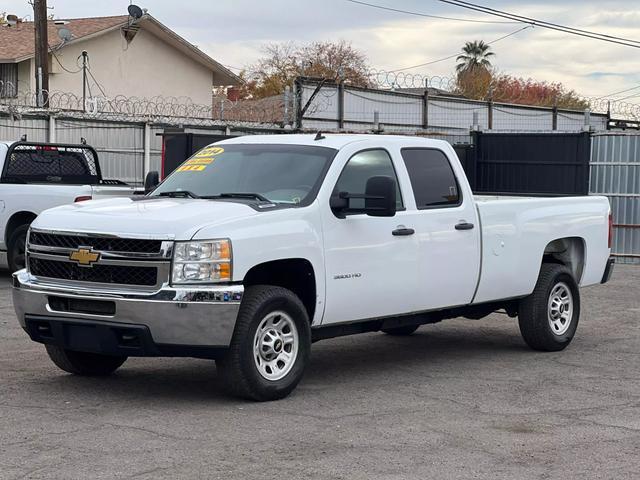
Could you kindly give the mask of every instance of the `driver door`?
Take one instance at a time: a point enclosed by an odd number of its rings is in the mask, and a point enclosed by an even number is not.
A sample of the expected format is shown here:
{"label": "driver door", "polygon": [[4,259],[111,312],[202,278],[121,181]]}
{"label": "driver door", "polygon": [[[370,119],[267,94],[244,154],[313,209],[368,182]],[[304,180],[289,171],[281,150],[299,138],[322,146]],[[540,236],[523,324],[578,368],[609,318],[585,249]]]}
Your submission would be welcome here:
{"label": "driver door", "polygon": [[[396,183],[396,215],[392,217],[374,217],[363,214],[347,214],[345,218],[338,218],[327,203],[322,209],[325,248],[326,302],[322,325],[388,316],[415,311],[419,269],[417,236],[408,233],[413,222],[416,212],[406,210],[392,158],[385,149],[371,149],[358,152],[349,159],[339,177],[333,193],[346,192],[353,194],[364,194],[367,181],[370,177],[382,175],[392,177]],[[364,208],[364,200],[352,199],[351,208]]]}

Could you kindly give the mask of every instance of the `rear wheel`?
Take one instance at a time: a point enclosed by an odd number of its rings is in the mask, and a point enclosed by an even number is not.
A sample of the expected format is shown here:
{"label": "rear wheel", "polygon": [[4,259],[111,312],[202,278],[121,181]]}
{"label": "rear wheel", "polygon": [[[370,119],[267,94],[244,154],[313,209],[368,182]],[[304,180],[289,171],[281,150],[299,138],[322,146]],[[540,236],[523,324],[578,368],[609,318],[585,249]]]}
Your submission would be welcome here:
{"label": "rear wheel", "polygon": [[54,364],[64,371],[74,374],[86,376],[105,376],[111,374],[121,366],[127,359],[127,357],[102,355],[93,353],[74,351],[51,345],[45,345],[47,353]]}
{"label": "rear wheel", "polygon": [[302,377],[310,355],[311,334],[308,316],[305,308],[297,296],[287,289],[271,286],[252,286],[247,288],[241,306],[229,350],[224,357],[216,362],[226,390],[234,395],[258,401],[276,400],[287,396],[296,386]]}
{"label": "rear wheel", "polygon": [[9,267],[12,273],[25,267],[26,263],[26,258],[25,254],[26,250],[26,240],[29,224],[25,224],[19,226],[13,231],[8,240],[7,249],[7,258]]}
{"label": "rear wheel", "polygon": [[380,330],[388,335],[399,336],[407,336],[412,334],[418,329],[420,325],[408,325],[400,327],[386,328]]}
{"label": "rear wheel", "polygon": [[519,302],[519,325],[522,336],[526,343],[535,350],[550,351],[558,351],[567,347],[575,335],[580,315],[580,299],[578,286],[570,270],[566,266],[555,264],[543,264],[533,293]]}

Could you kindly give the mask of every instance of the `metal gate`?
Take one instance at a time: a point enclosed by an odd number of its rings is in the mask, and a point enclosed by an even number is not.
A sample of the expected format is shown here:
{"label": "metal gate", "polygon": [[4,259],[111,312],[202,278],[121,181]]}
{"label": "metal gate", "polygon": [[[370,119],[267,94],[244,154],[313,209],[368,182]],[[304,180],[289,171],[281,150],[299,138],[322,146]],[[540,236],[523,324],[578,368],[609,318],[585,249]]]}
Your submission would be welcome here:
{"label": "metal gate", "polygon": [[475,179],[475,191],[480,192],[524,194],[533,195],[585,195],[589,193],[589,177],[590,137],[589,133],[495,133],[473,132],[475,162],[469,163],[467,169],[468,177]]}
{"label": "metal gate", "polygon": [[592,146],[590,190],[592,194],[606,195],[610,200],[614,221],[613,253],[618,257],[618,263],[633,263],[640,264],[640,132],[628,134],[621,132],[599,134],[593,135]]}

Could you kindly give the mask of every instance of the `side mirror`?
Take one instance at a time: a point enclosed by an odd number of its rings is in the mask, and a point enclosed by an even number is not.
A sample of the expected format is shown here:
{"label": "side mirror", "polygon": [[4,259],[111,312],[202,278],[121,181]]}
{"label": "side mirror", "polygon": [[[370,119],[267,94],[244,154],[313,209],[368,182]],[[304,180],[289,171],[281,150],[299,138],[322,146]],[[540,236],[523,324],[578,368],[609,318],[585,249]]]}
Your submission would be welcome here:
{"label": "side mirror", "polygon": [[[354,194],[347,192],[339,192],[334,194],[330,199],[330,207],[334,213],[339,218],[344,218],[348,214],[353,214],[364,213],[370,216],[385,217],[390,217],[395,216],[396,210],[396,183],[393,178],[386,176],[375,176],[369,178],[367,181],[364,194]],[[364,199],[364,208],[352,208],[350,199]]]}
{"label": "side mirror", "polygon": [[148,193],[155,189],[160,182],[159,179],[159,175],[158,171],[149,171],[145,177],[144,186],[145,193]]}
{"label": "side mirror", "polygon": [[381,217],[393,217],[396,213],[396,183],[394,179],[388,176],[375,176],[368,179],[365,191],[365,213],[370,216]]}

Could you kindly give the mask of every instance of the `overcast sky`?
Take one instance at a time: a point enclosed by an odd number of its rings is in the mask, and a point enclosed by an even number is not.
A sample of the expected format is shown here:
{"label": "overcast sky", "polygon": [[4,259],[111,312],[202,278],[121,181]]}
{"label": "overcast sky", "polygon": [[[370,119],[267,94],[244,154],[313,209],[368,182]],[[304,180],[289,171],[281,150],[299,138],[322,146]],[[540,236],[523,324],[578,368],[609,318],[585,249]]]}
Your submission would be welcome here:
{"label": "overcast sky", "polygon": [[[234,67],[243,67],[259,58],[261,46],[268,42],[330,40],[345,39],[364,52],[372,66],[382,69],[397,69],[438,59],[456,53],[467,40],[494,40],[522,27],[507,23],[472,23],[424,18],[374,9],[340,0],[193,0],[177,2],[173,0],[139,0],[138,4],[166,25],[222,63]],[[531,28],[492,45],[496,54],[494,65],[503,72],[548,81],[559,81],[585,95],[603,95],[640,85],[640,49],[622,46],[537,28]],[[633,0],[546,0],[537,2],[478,0],[483,5],[574,27],[640,40],[640,2]],[[126,13],[129,0],[47,0],[57,18],[117,15]],[[365,0],[371,3],[429,14],[480,20],[501,20],[432,0]],[[431,66],[408,71],[428,75],[451,75],[455,65],[455,58]],[[21,16],[33,15],[27,0],[2,0],[1,10]],[[640,89],[617,96],[639,95],[626,101],[640,102]]]}

